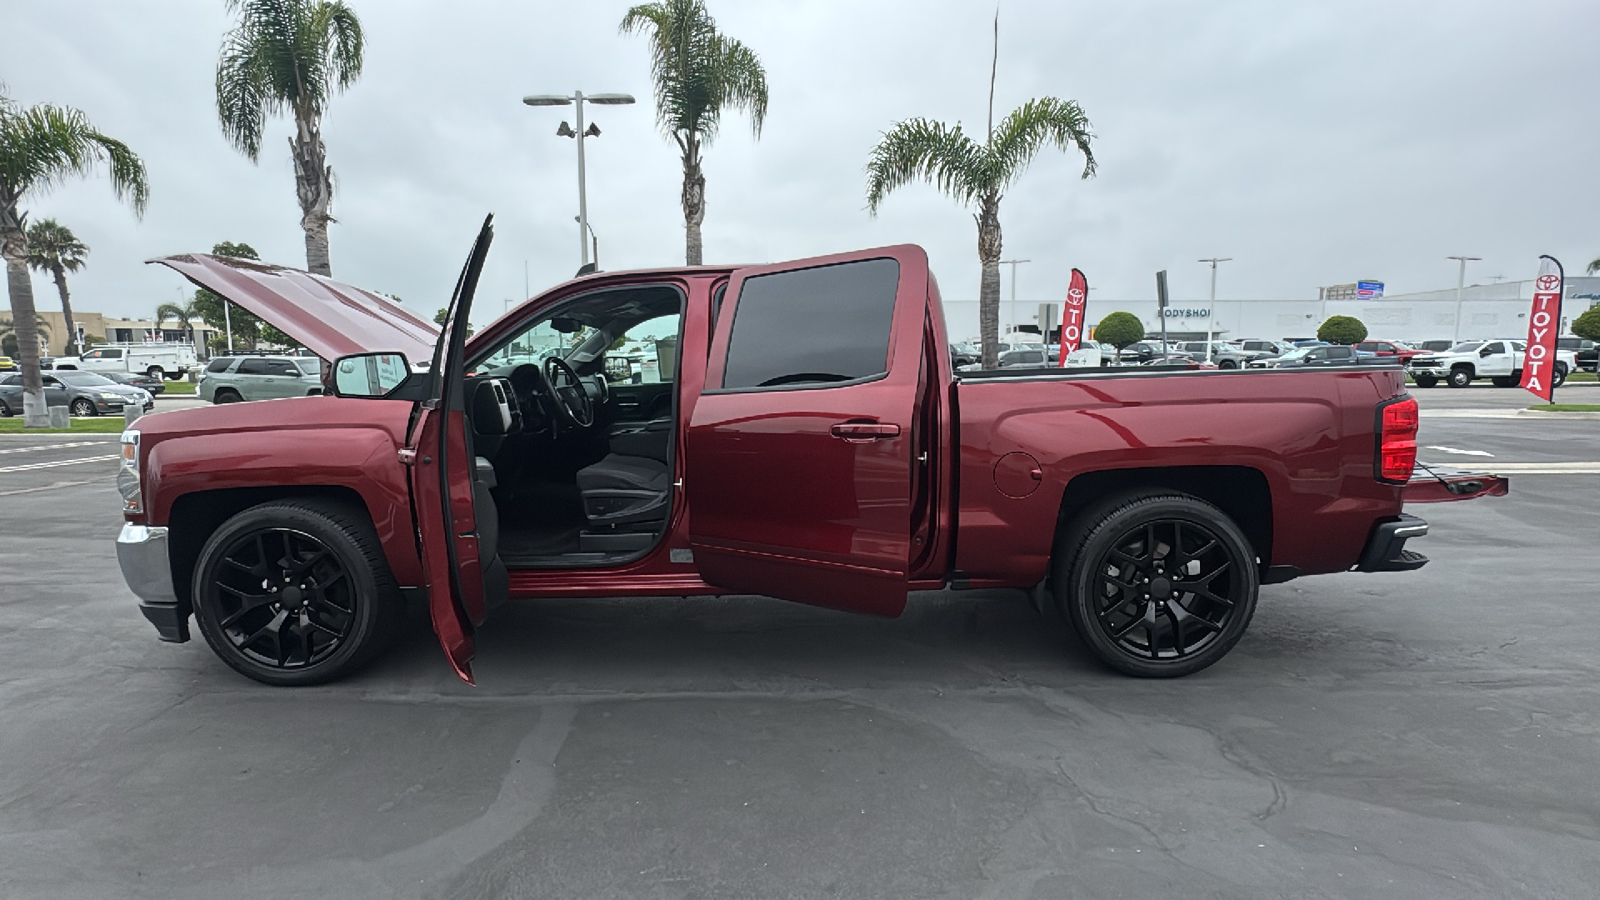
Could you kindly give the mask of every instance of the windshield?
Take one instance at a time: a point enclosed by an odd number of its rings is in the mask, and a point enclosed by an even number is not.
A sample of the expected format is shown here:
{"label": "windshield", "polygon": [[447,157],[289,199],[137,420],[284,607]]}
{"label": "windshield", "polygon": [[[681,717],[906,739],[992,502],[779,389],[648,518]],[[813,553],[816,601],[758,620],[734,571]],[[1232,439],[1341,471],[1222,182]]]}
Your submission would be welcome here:
{"label": "windshield", "polygon": [[1295,349],[1283,354],[1281,359],[1286,360],[1298,359],[1304,357],[1312,351],[1313,347],[1304,347]]}
{"label": "windshield", "polygon": [[312,376],[320,376],[323,370],[323,361],[318,358],[296,358],[295,363],[305,375]]}
{"label": "windshield", "polygon": [[96,373],[84,372],[60,371],[53,374],[63,382],[77,387],[115,386],[116,382]]}
{"label": "windshield", "polygon": [[1477,351],[1483,344],[1483,342],[1461,342],[1450,348],[1449,352],[1454,353],[1469,353]]}

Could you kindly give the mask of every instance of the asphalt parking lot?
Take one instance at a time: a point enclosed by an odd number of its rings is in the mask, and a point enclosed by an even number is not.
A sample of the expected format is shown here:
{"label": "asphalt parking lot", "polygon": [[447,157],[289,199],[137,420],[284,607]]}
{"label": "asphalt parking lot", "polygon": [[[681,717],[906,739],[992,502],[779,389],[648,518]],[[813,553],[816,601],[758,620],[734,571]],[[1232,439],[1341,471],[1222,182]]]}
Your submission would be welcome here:
{"label": "asphalt parking lot", "polygon": [[[875,620],[757,598],[548,602],[505,609],[480,634],[476,689],[457,683],[422,620],[398,650],[353,680],[324,688],[277,691],[240,678],[195,642],[163,645],[139,615],[116,567],[115,440],[57,435],[0,440],[0,898],[710,897],[1591,897],[1600,883],[1600,599],[1589,557],[1600,529],[1600,421],[1518,417],[1526,392],[1485,388],[1421,390],[1423,460],[1513,472],[1511,496],[1416,508],[1434,528],[1416,547],[1434,560],[1419,573],[1321,576],[1266,588],[1251,631],[1223,663],[1183,681],[1143,682],[1109,674],[1012,592],[919,594],[901,620]],[[1557,396],[1568,402],[1600,402],[1600,386],[1575,384]]]}

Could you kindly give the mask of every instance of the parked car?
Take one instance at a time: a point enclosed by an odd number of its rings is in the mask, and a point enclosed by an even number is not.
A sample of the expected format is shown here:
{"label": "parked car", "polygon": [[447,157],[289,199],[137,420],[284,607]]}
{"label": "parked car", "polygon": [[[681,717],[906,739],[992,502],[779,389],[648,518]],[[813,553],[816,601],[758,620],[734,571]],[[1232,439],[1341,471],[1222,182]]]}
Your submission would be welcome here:
{"label": "parked car", "polygon": [[[148,411],[154,408],[153,396],[140,388],[119,384],[96,373],[76,371],[54,371],[41,374],[47,406],[66,406],[74,417],[85,417],[106,414],[122,414],[126,405],[134,405]],[[23,411],[23,375],[18,372],[0,378],[0,416],[20,415]]]}
{"label": "parked car", "polygon": [[321,360],[315,357],[302,357],[258,355],[217,357],[210,362],[201,376],[195,393],[202,399],[215,404],[316,395],[323,393]]}
{"label": "parked car", "polygon": [[10,357],[6,356],[0,356],[0,371],[15,371],[18,367],[14,360]]}
{"label": "parked car", "polygon": [[1413,344],[1415,348],[1423,351],[1435,353],[1447,351],[1451,349],[1457,342],[1450,340],[1428,340]]}
{"label": "parked car", "polygon": [[[1444,379],[1451,387],[1465,388],[1478,378],[1489,378],[1496,387],[1516,387],[1521,383],[1526,346],[1526,341],[1511,339],[1499,339],[1487,341],[1465,341],[1445,352],[1420,355],[1411,360],[1409,369],[1418,387],[1431,388]],[[1559,387],[1576,365],[1576,352],[1558,348],[1551,372],[1551,385]]]}
{"label": "parked car", "polygon": [[[125,433],[118,487],[125,525],[117,541],[118,560],[144,614],[166,641],[186,641],[192,614],[211,649],[242,675],[277,686],[329,682],[373,660],[400,629],[407,595],[425,598],[447,660],[469,682],[476,631],[499,603],[545,597],[757,594],[884,616],[900,615],[912,590],[1019,587],[1060,608],[1091,652],[1116,671],[1147,678],[1186,675],[1221,660],[1246,630],[1261,585],[1317,573],[1415,570],[1427,560],[1405,547],[1428,526],[1403,512],[1405,502],[1462,499],[1507,489],[1493,474],[1412,480],[1418,411],[1397,368],[1283,374],[1270,382],[1149,368],[1074,370],[1006,369],[952,378],[941,334],[943,305],[923,251],[909,244],[746,268],[709,266],[583,275],[534,298],[467,339],[465,329],[492,231],[485,222],[435,337],[418,316],[360,289],[286,269],[187,253],[158,261],[297,337],[332,363],[331,397],[158,413]],[[609,345],[644,322],[671,318],[680,335],[682,369],[671,382],[609,387],[602,378]],[[501,348],[554,323],[591,329],[564,355],[537,365],[485,366]],[[410,358],[437,358],[429,373],[411,372]]]}
{"label": "parked car", "polygon": [[1168,355],[1173,351],[1158,341],[1145,340],[1126,346],[1120,351],[1119,358],[1120,362],[1124,364],[1133,363],[1142,364],[1160,356]]}
{"label": "parked car", "polygon": [[1245,353],[1239,346],[1227,341],[1210,341],[1210,353],[1208,358],[1206,341],[1180,343],[1176,345],[1177,353],[1194,360],[1211,362],[1214,368],[1235,369],[1240,368],[1255,355]]}
{"label": "parked car", "polygon": [[120,384],[133,386],[144,390],[153,395],[161,395],[166,389],[164,380],[141,374],[136,374],[112,372],[99,373],[107,378]]}
{"label": "parked car", "polygon": [[1407,365],[1412,358],[1426,353],[1399,342],[1386,340],[1365,340],[1354,345],[1359,352],[1370,353],[1382,358],[1389,358],[1397,361],[1402,365]]}
{"label": "parked car", "polygon": [[1574,352],[1575,360],[1574,366],[1577,370],[1593,372],[1600,371],[1597,367],[1597,359],[1600,359],[1600,352],[1595,341],[1586,338],[1570,337],[1558,337],[1557,342],[1557,350],[1569,350]]}
{"label": "parked car", "polygon": [[153,343],[124,343],[100,345],[76,357],[64,357],[53,360],[53,368],[61,370],[81,370],[99,372],[143,373],[152,377],[176,380],[199,366],[194,346],[187,343]]}
{"label": "parked car", "polygon": [[1267,368],[1273,369],[1284,368],[1347,366],[1374,363],[1390,363],[1394,361],[1381,359],[1374,354],[1364,353],[1349,345],[1318,344],[1295,348],[1279,357],[1256,360],[1247,364],[1250,369]]}
{"label": "parked car", "polygon": [[1219,368],[1218,363],[1211,362],[1185,354],[1170,354],[1165,356],[1158,356],[1142,363],[1139,365],[1154,367],[1174,367],[1192,370],[1208,369],[1215,370]]}
{"label": "parked car", "polygon": [[[1046,355],[1044,349],[1019,349],[1002,352],[998,358],[998,368],[1031,367],[1043,367],[1047,365]],[[966,372],[979,371],[983,368],[981,362],[975,362],[956,368],[957,372]]]}
{"label": "parked car", "polygon": [[1080,344],[1080,349],[1088,349],[1093,348],[1099,352],[1099,366],[1111,366],[1118,360],[1118,352],[1114,346],[1093,339],[1083,339]]}
{"label": "parked car", "polygon": [[981,362],[981,349],[971,344],[950,344],[952,365],[957,368]]}

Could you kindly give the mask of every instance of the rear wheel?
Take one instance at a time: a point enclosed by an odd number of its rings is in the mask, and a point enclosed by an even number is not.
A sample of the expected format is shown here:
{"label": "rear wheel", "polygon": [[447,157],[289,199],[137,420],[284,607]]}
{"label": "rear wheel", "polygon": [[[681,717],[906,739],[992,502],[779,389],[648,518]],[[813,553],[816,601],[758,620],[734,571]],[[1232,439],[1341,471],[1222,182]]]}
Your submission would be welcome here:
{"label": "rear wheel", "polygon": [[1470,385],[1474,377],[1472,369],[1468,367],[1464,366],[1453,368],[1449,374],[1448,379],[1449,385],[1453,388],[1465,388]]}
{"label": "rear wheel", "polygon": [[241,401],[242,397],[233,389],[224,388],[216,390],[213,400],[214,404],[232,403]]}
{"label": "rear wheel", "polygon": [[79,398],[72,401],[70,405],[70,411],[72,416],[77,417],[87,417],[96,416],[98,412],[93,402],[85,398]]}
{"label": "rear wheel", "polygon": [[1225,656],[1244,633],[1257,603],[1258,583],[1254,552],[1242,531],[1226,514],[1211,504],[1190,495],[1171,493],[1140,493],[1113,499],[1081,516],[1063,534],[1056,556],[1054,579],[1056,600],[1086,646],[1109,667],[1137,677],[1176,677],[1200,671]]}
{"label": "rear wheel", "polygon": [[1552,377],[1552,388],[1559,387],[1565,382],[1568,374],[1568,369],[1564,363],[1558,363],[1554,368],[1554,373]]}
{"label": "rear wheel", "polygon": [[275,501],[247,509],[225,522],[203,545],[194,573],[193,594],[196,620],[208,645],[226,664],[248,677],[273,686],[298,686],[324,683],[346,676],[372,660],[387,647],[399,629],[404,609],[370,520],[359,507],[324,501]]}
{"label": "rear wheel", "polygon": [[4,400],[0,400],[0,418],[8,418],[13,415],[9,407]]}
{"label": "rear wheel", "polygon": [[1431,375],[1414,375],[1417,386],[1424,388],[1431,388],[1437,385],[1438,381],[1438,377]]}
{"label": "rear wheel", "polygon": [[1518,383],[1518,379],[1513,376],[1495,376],[1490,380],[1494,386],[1504,388],[1516,387]]}
{"label": "rear wheel", "polygon": [[1235,360],[1229,359],[1225,359],[1218,362],[1218,367],[1221,369],[1237,369],[1239,364]]}
{"label": "rear wheel", "polygon": [[147,375],[152,378],[161,379],[164,375],[164,369],[158,365],[151,365],[146,371]]}

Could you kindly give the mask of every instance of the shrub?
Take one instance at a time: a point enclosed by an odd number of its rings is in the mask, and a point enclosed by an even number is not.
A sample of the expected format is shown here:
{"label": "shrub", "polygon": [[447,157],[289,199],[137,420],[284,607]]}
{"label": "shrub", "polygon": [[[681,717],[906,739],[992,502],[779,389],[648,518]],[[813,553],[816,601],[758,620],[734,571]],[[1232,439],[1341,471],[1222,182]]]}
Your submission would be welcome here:
{"label": "shrub", "polygon": [[1105,343],[1111,344],[1119,350],[1144,339],[1145,333],[1142,323],[1133,314],[1119,311],[1111,313],[1102,319],[1094,331],[1093,339]]}
{"label": "shrub", "polygon": [[1576,336],[1593,340],[1600,341],[1600,305],[1592,307],[1577,317],[1572,324],[1571,331]]}
{"label": "shrub", "polygon": [[1333,344],[1348,345],[1357,343],[1366,339],[1368,335],[1368,328],[1358,319],[1352,316],[1336,315],[1328,318],[1319,328],[1317,334],[1318,339]]}

